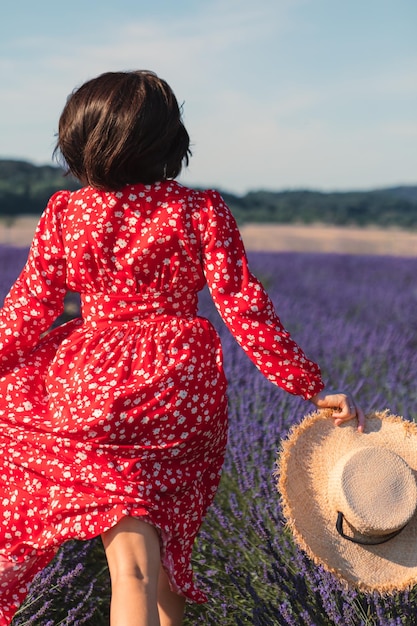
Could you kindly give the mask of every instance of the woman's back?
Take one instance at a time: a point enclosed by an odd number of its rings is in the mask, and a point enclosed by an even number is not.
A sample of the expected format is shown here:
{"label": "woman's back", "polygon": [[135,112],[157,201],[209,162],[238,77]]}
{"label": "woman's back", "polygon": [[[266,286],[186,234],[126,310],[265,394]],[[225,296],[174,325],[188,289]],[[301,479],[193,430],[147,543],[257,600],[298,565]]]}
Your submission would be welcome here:
{"label": "woman's back", "polygon": [[120,191],[106,192],[87,187],[69,194],[67,208],[63,209],[60,217],[67,269],[67,284],[70,289],[82,293],[98,292],[122,296],[149,295],[153,293],[174,291],[178,293],[197,292],[205,285],[201,262],[201,233],[199,227],[200,213],[207,201],[208,194],[191,190],[173,181],[165,181],[151,185],[135,184]]}

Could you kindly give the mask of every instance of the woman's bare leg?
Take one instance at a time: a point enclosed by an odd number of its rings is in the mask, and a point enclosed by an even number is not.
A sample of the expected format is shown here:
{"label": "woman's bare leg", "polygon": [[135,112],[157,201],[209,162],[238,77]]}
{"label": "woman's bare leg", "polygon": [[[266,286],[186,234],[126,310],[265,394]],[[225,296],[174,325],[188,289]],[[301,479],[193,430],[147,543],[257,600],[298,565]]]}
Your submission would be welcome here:
{"label": "woman's bare leg", "polygon": [[164,569],[161,566],[160,571],[158,589],[158,604],[161,626],[181,626],[183,622],[184,611],[185,607],[185,598],[172,591],[169,584],[168,577]]}
{"label": "woman's bare leg", "polygon": [[158,534],[151,525],[139,519],[131,517],[125,517],[114,527],[101,535],[109,567],[112,589],[110,620],[111,626],[161,626],[157,602],[158,594],[158,582],[160,570],[160,547]]}

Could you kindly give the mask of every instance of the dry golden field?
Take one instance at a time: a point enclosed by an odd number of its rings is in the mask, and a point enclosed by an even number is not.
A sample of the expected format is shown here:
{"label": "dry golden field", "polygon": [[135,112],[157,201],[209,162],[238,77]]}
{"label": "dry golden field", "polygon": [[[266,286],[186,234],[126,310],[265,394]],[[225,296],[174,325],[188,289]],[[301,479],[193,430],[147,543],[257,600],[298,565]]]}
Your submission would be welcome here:
{"label": "dry golden field", "polygon": [[408,231],[392,228],[385,229],[370,227],[339,227],[324,225],[288,225],[266,224],[249,224],[242,227],[242,236],[248,249],[255,250],[295,251],[378,255],[409,256],[417,256],[417,231]]}
{"label": "dry golden field", "polygon": [[[407,231],[396,229],[338,227],[323,225],[293,225],[259,224],[245,224],[241,229],[243,239],[248,250],[273,251],[298,251],[380,255],[417,256],[417,231]],[[6,243],[15,246],[29,246],[36,226],[37,219],[30,216],[19,216],[11,223],[0,219],[0,244]]]}

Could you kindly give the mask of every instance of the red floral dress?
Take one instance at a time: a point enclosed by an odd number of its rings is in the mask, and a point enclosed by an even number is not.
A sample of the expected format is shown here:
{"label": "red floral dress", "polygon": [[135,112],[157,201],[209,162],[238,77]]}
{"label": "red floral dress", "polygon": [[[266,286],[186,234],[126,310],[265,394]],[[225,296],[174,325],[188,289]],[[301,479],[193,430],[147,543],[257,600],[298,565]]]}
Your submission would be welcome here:
{"label": "red floral dress", "polygon": [[[49,562],[63,542],[71,538],[86,539],[97,536],[127,515],[142,517],[152,523],[160,532],[163,562],[174,590],[196,602],[206,600],[194,584],[190,560],[193,543],[207,508],[216,493],[227,439],[227,400],[220,339],[209,321],[197,315],[197,294],[207,283],[218,310],[240,344],[266,377],[289,392],[309,398],[323,388],[318,366],[308,360],[283,328],[263,287],[250,273],[240,235],[230,212],[217,192],[192,190],[167,180],[150,186],[137,184],[116,192],[102,192],[89,187],[74,192],[62,191],[53,196],[39,222],[26,266],[0,309],[0,472],[3,486],[0,495],[0,624],[9,624],[35,573]],[[68,289],[81,294],[82,316],[48,333],[51,324],[63,310],[63,299]]]}

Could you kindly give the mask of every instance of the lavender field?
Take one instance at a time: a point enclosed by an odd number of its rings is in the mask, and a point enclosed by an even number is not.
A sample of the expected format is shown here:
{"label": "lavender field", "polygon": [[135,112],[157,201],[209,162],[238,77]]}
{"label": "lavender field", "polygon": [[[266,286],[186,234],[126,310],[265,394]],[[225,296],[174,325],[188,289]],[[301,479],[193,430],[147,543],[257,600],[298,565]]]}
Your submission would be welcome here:
{"label": "lavender field", "polygon": [[[210,598],[207,605],[188,605],[185,625],[326,626],[385,626],[417,624],[417,595],[415,590],[388,598],[345,591],[329,574],[312,565],[294,545],[284,526],[273,476],[274,466],[281,439],[292,425],[313,409],[309,403],[284,393],[265,380],[243,353],[218,318],[207,293],[202,293],[201,312],[209,317],[221,332],[229,381],[230,425],[229,447],[220,490],[201,531],[194,559],[198,580]],[[257,253],[249,253],[252,270],[265,284],[284,324],[309,357],[319,362],[326,380],[331,387],[351,390],[365,410],[390,410],[409,419],[417,419],[417,259],[407,258],[296,253]],[[13,621],[13,626],[49,626],[83,624],[99,626],[108,624],[109,581],[105,560],[99,539],[88,543],[74,542],[65,545],[52,564],[35,579],[26,602]],[[27,250],[0,247],[0,300],[4,296],[25,260]]]}

